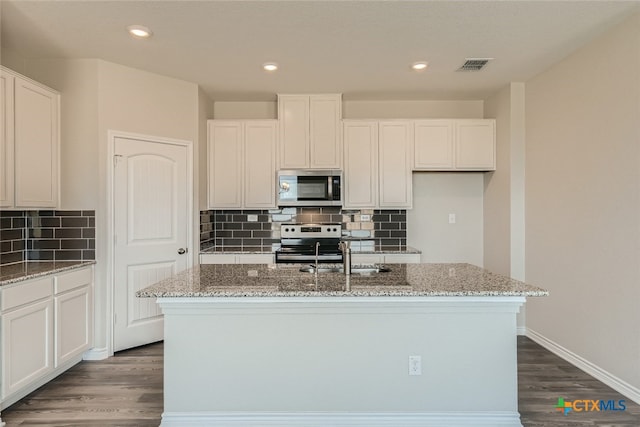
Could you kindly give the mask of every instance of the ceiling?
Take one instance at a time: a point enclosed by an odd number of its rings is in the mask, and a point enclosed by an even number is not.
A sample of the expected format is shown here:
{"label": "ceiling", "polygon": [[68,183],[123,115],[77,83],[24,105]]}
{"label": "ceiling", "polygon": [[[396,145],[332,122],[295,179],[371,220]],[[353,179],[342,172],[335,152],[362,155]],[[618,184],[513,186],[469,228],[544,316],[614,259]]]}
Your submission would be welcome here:
{"label": "ceiling", "polygon": [[[28,1],[0,0],[2,49],[8,49],[24,58],[97,58],[197,83],[215,101],[250,101],[273,100],[276,93],[341,93],[348,100],[483,99],[510,82],[528,80],[640,9],[640,1],[242,1]],[[468,57],[495,57],[481,72],[455,72]],[[152,29],[154,37],[144,40],[130,38],[125,27],[140,23]],[[428,70],[420,72],[411,71],[410,66],[415,61],[429,61]],[[270,74],[262,70],[261,65],[270,61],[277,62],[281,69]]]}

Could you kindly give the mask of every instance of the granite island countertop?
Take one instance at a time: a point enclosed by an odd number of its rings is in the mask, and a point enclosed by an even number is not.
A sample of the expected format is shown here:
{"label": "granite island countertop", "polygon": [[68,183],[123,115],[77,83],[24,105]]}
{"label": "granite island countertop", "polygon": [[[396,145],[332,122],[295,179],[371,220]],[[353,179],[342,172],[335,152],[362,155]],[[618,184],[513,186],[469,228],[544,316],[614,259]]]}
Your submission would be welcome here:
{"label": "granite island countertop", "polygon": [[341,273],[319,273],[317,283],[314,274],[299,271],[301,265],[273,264],[212,264],[195,266],[137,292],[138,297],[291,297],[367,297],[390,296],[406,297],[433,296],[548,296],[546,290],[500,275],[470,264],[392,264],[388,266],[391,271],[364,276],[354,274],[349,277],[349,290],[345,290],[346,276]]}
{"label": "granite island countertop", "polygon": [[[421,254],[421,251],[410,246],[404,246],[402,247],[396,246],[377,245],[371,250],[367,249],[355,250],[351,251],[353,255],[362,254]],[[200,254],[237,254],[241,255],[252,254],[272,254],[275,252],[271,248],[267,249],[261,249],[240,251],[236,250],[225,250],[224,247],[204,246],[200,250]],[[357,241],[356,239],[344,239],[342,240]]]}
{"label": "granite island countertop", "polygon": [[95,264],[95,261],[25,261],[0,267],[0,286],[2,286],[27,280],[51,274],[58,273],[75,269],[90,265]]}

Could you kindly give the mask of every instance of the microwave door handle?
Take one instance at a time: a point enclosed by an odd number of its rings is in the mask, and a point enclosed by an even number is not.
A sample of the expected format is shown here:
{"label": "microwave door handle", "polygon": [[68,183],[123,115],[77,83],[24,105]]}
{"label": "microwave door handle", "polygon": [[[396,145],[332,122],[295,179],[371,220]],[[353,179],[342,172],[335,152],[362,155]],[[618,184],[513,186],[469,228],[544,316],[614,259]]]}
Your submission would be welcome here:
{"label": "microwave door handle", "polygon": [[328,201],[333,200],[333,178],[332,176],[328,176],[328,192],[327,190],[328,196]]}

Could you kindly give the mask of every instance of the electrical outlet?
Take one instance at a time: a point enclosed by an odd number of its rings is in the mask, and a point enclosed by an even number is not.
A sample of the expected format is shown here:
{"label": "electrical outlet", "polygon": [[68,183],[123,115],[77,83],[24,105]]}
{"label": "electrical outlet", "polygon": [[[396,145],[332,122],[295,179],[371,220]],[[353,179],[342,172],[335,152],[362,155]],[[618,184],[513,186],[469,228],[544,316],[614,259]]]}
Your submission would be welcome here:
{"label": "electrical outlet", "polygon": [[361,214],[360,217],[361,221],[370,221],[371,219],[371,215],[367,214]]}
{"label": "electrical outlet", "polygon": [[450,213],[448,219],[449,224],[455,224],[456,222],[456,214],[454,213]]}
{"label": "electrical outlet", "polygon": [[422,375],[421,356],[415,355],[411,355],[413,356],[409,356],[409,375],[412,376],[417,376]]}
{"label": "electrical outlet", "polygon": [[247,217],[247,221],[250,222],[257,222],[258,220],[258,215],[253,214],[249,214]]}

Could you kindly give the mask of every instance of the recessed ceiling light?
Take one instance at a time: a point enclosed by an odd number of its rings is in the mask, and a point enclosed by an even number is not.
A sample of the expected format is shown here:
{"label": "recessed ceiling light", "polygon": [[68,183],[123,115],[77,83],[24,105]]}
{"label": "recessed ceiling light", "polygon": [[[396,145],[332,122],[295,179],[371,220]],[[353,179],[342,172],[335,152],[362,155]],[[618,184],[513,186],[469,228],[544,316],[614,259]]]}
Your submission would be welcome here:
{"label": "recessed ceiling light", "polygon": [[127,27],[127,29],[131,35],[136,37],[139,38],[146,38],[151,37],[152,33],[150,29],[144,26],[140,25],[132,25]]}
{"label": "recessed ceiling light", "polygon": [[427,68],[428,64],[427,62],[416,62],[411,66],[413,70],[419,71],[424,70]]}
{"label": "recessed ceiling light", "polygon": [[270,62],[263,64],[263,66],[262,66],[265,71],[275,71],[278,69],[278,65],[277,64],[272,62]]}

